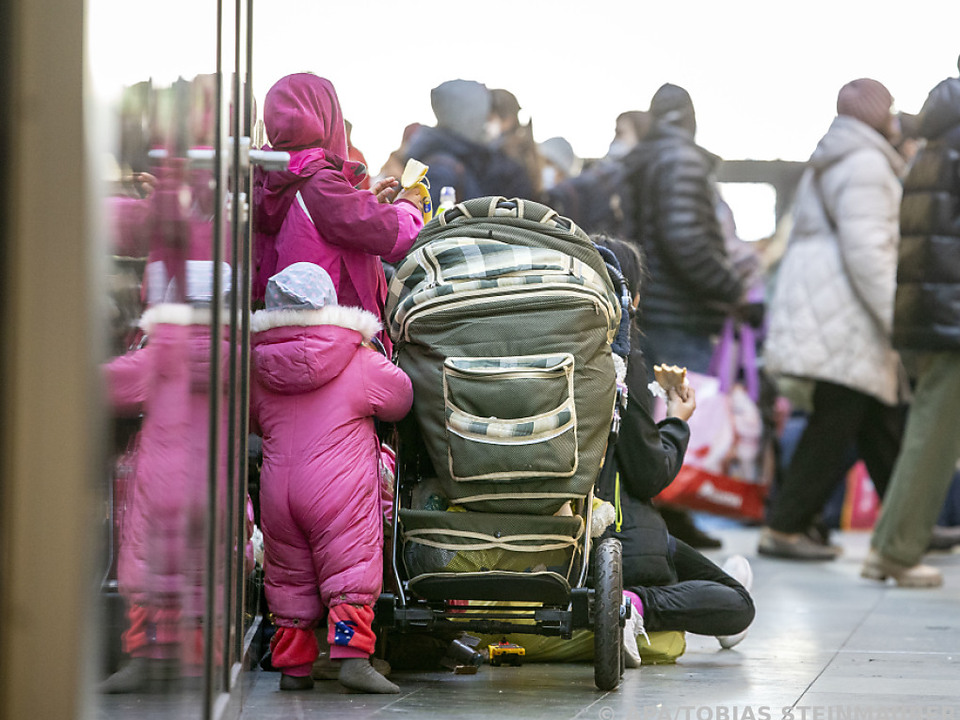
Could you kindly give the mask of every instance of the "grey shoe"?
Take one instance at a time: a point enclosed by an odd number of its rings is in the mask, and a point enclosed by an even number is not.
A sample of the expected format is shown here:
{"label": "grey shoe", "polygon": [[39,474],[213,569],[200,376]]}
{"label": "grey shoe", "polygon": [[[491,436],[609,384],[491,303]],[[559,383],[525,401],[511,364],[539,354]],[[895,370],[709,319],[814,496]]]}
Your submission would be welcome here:
{"label": "grey shoe", "polygon": [[803,533],[790,534],[777,531],[770,528],[763,528],[758,547],[758,554],[786,559],[803,560],[833,560],[843,551],[837,546],[819,544]]}
{"label": "grey shoe", "polygon": [[[332,680],[337,680],[340,668],[340,661],[331,659],[328,652],[321,652],[317,659],[313,665],[311,674],[314,679],[319,681]],[[390,675],[392,671],[391,665],[386,660],[376,657],[371,657],[370,662],[374,670],[385,677]]]}
{"label": "grey shoe", "polygon": [[911,566],[902,564],[888,558],[871,548],[861,570],[861,576],[871,580],[885,581],[888,577],[893,578],[898,586],[915,588],[928,587],[940,587],[943,583],[943,575],[938,569],[928,565],[918,564]]}
{"label": "grey shoe", "polygon": [[175,660],[134,657],[127,664],[100,683],[97,690],[101,693],[106,694],[161,693],[167,692],[172,689],[179,678],[179,666]]}
{"label": "grey shoe", "polygon": [[149,686],[150,676],[146,658],[132,658],[127,664],[101,682],[98,687],[98,692],[106,694],[121,694],[145,692]]}
{"label": "grey shoe", "polygon": [[281,691],[298,691],[311,690],[314,686],[314,680],[310,675],[304,676],[294,676],[286,674],[281,674],[280,684],[279,686]]}
{"label": "grey shoe", "polygon": [[937,525],[933,527],[928,547],[928,551],[949,551],[960,544],[960,526],[943,526]]}
{"label": "grey shoe", "polygon": [[340,670],[338,676],[339,682],[346,688],[365,693],[388,694],[401,692],[399,687],[380,675],[373,667],[368,658],[349,658],[340,661]]}

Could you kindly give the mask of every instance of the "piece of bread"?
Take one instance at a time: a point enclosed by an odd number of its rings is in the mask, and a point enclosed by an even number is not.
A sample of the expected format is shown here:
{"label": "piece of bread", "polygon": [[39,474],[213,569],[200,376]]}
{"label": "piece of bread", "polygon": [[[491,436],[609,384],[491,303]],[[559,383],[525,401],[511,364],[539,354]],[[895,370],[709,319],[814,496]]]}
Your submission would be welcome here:
{"label": "piece of bread", "polygon": [[683,386],[686,382],[686,377],[687,369],[679,367],[675,365],[654,365],[654,372],[656,381],[665,391],[669,391],[670,389]]}

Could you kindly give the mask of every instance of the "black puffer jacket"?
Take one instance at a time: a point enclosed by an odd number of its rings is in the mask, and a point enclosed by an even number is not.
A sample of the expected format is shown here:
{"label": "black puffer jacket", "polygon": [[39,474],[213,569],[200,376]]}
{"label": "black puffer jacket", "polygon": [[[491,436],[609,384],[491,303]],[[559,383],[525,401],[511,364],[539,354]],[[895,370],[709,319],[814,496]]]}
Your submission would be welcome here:
{"label": "black puffer jacket", "polygon": [[678,580],[672,560],[671,539],[662,518],[650,500],[672,482],[681,466],[689,439],[689,426],[682,420],[670,417],[656,424],[651,415],[651,396],[647,388],[647,372],[643,357],[639,350],[639,339],[634,332],[627,372],[628,406],[622,418],[619,440],[615,446],[612,461],[607,462],[597,483],[597,496],[617,505],[617,479],[619,475],[619,500],[621,521],[619,531],[616,523],[607,529],[603,537],[620,538],[623,555],[623,581],[625,587],[672,584]]}
{"label": "black puffer jacket", "polygon": [[917,156],[905,180],[900,216],[901,241],[899,249],[893,340],[897,348],[929,351],[960,350],[960,77],[941,81],[929,94],[920,113],[920,134],[929,140]]}
{"label": "black puffer jacket", "polygon": [[723,236],[716,212],[716,190],[712,179],[718,159],[694,143],[692,133],[677,122],[677,113],[659,119],[648,135],[626,158],[633,200],[635,233],[645,253],[648,275],[642,301],[645,323],[659,325],[681,325],[693,331],[716,332],[743,293],[743,281],[728,260]]}

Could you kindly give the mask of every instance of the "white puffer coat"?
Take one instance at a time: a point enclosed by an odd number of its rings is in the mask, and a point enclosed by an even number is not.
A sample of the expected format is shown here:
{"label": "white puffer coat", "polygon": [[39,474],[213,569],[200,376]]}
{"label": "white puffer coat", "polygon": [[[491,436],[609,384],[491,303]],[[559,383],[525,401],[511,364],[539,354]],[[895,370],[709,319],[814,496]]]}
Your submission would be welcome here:
{"label": "white puffer coat", "polygon": [[902,191],[899,179],[904,161],[884,137],[868,125],[852,117],[838,116],[816,147],[798,189],[792,233],[779,271],[770,311],[770,326],[764,354],[767,369],[775,374],[828,381],[866,393],[891,406],[901,397],[899,358],[891,343],[891,335],[899,237],[898,218]]}

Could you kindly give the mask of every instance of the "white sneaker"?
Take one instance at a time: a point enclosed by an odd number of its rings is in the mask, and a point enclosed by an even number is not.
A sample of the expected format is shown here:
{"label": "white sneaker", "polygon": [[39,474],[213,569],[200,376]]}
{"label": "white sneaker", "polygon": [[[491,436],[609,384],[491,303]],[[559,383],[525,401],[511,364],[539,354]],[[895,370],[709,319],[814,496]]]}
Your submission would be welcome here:
{"label": "white sneaker", "polygon": [[[741,555],[734,555],[729,557],[722,567],[722,570],[740,583],[749,593],[752,589],[753,577],[752,569],[747,559]],[[737,634],[725,636],[717,636],[718,641],[722,648],[727,649],[732,648],[738,644],[746,637],[747,631],[745,630]]]}
{"label": "white sneaker", "polygon": [[633,607],[629,618],[626,622],[623,632],[623,643],[625,654],[624,665],[629,668],[637,668],[641,666],[641,658],[638,646],[637,637],[642,635],[650,645],[649,637],[645,630],[643,617],[638,608]]}

